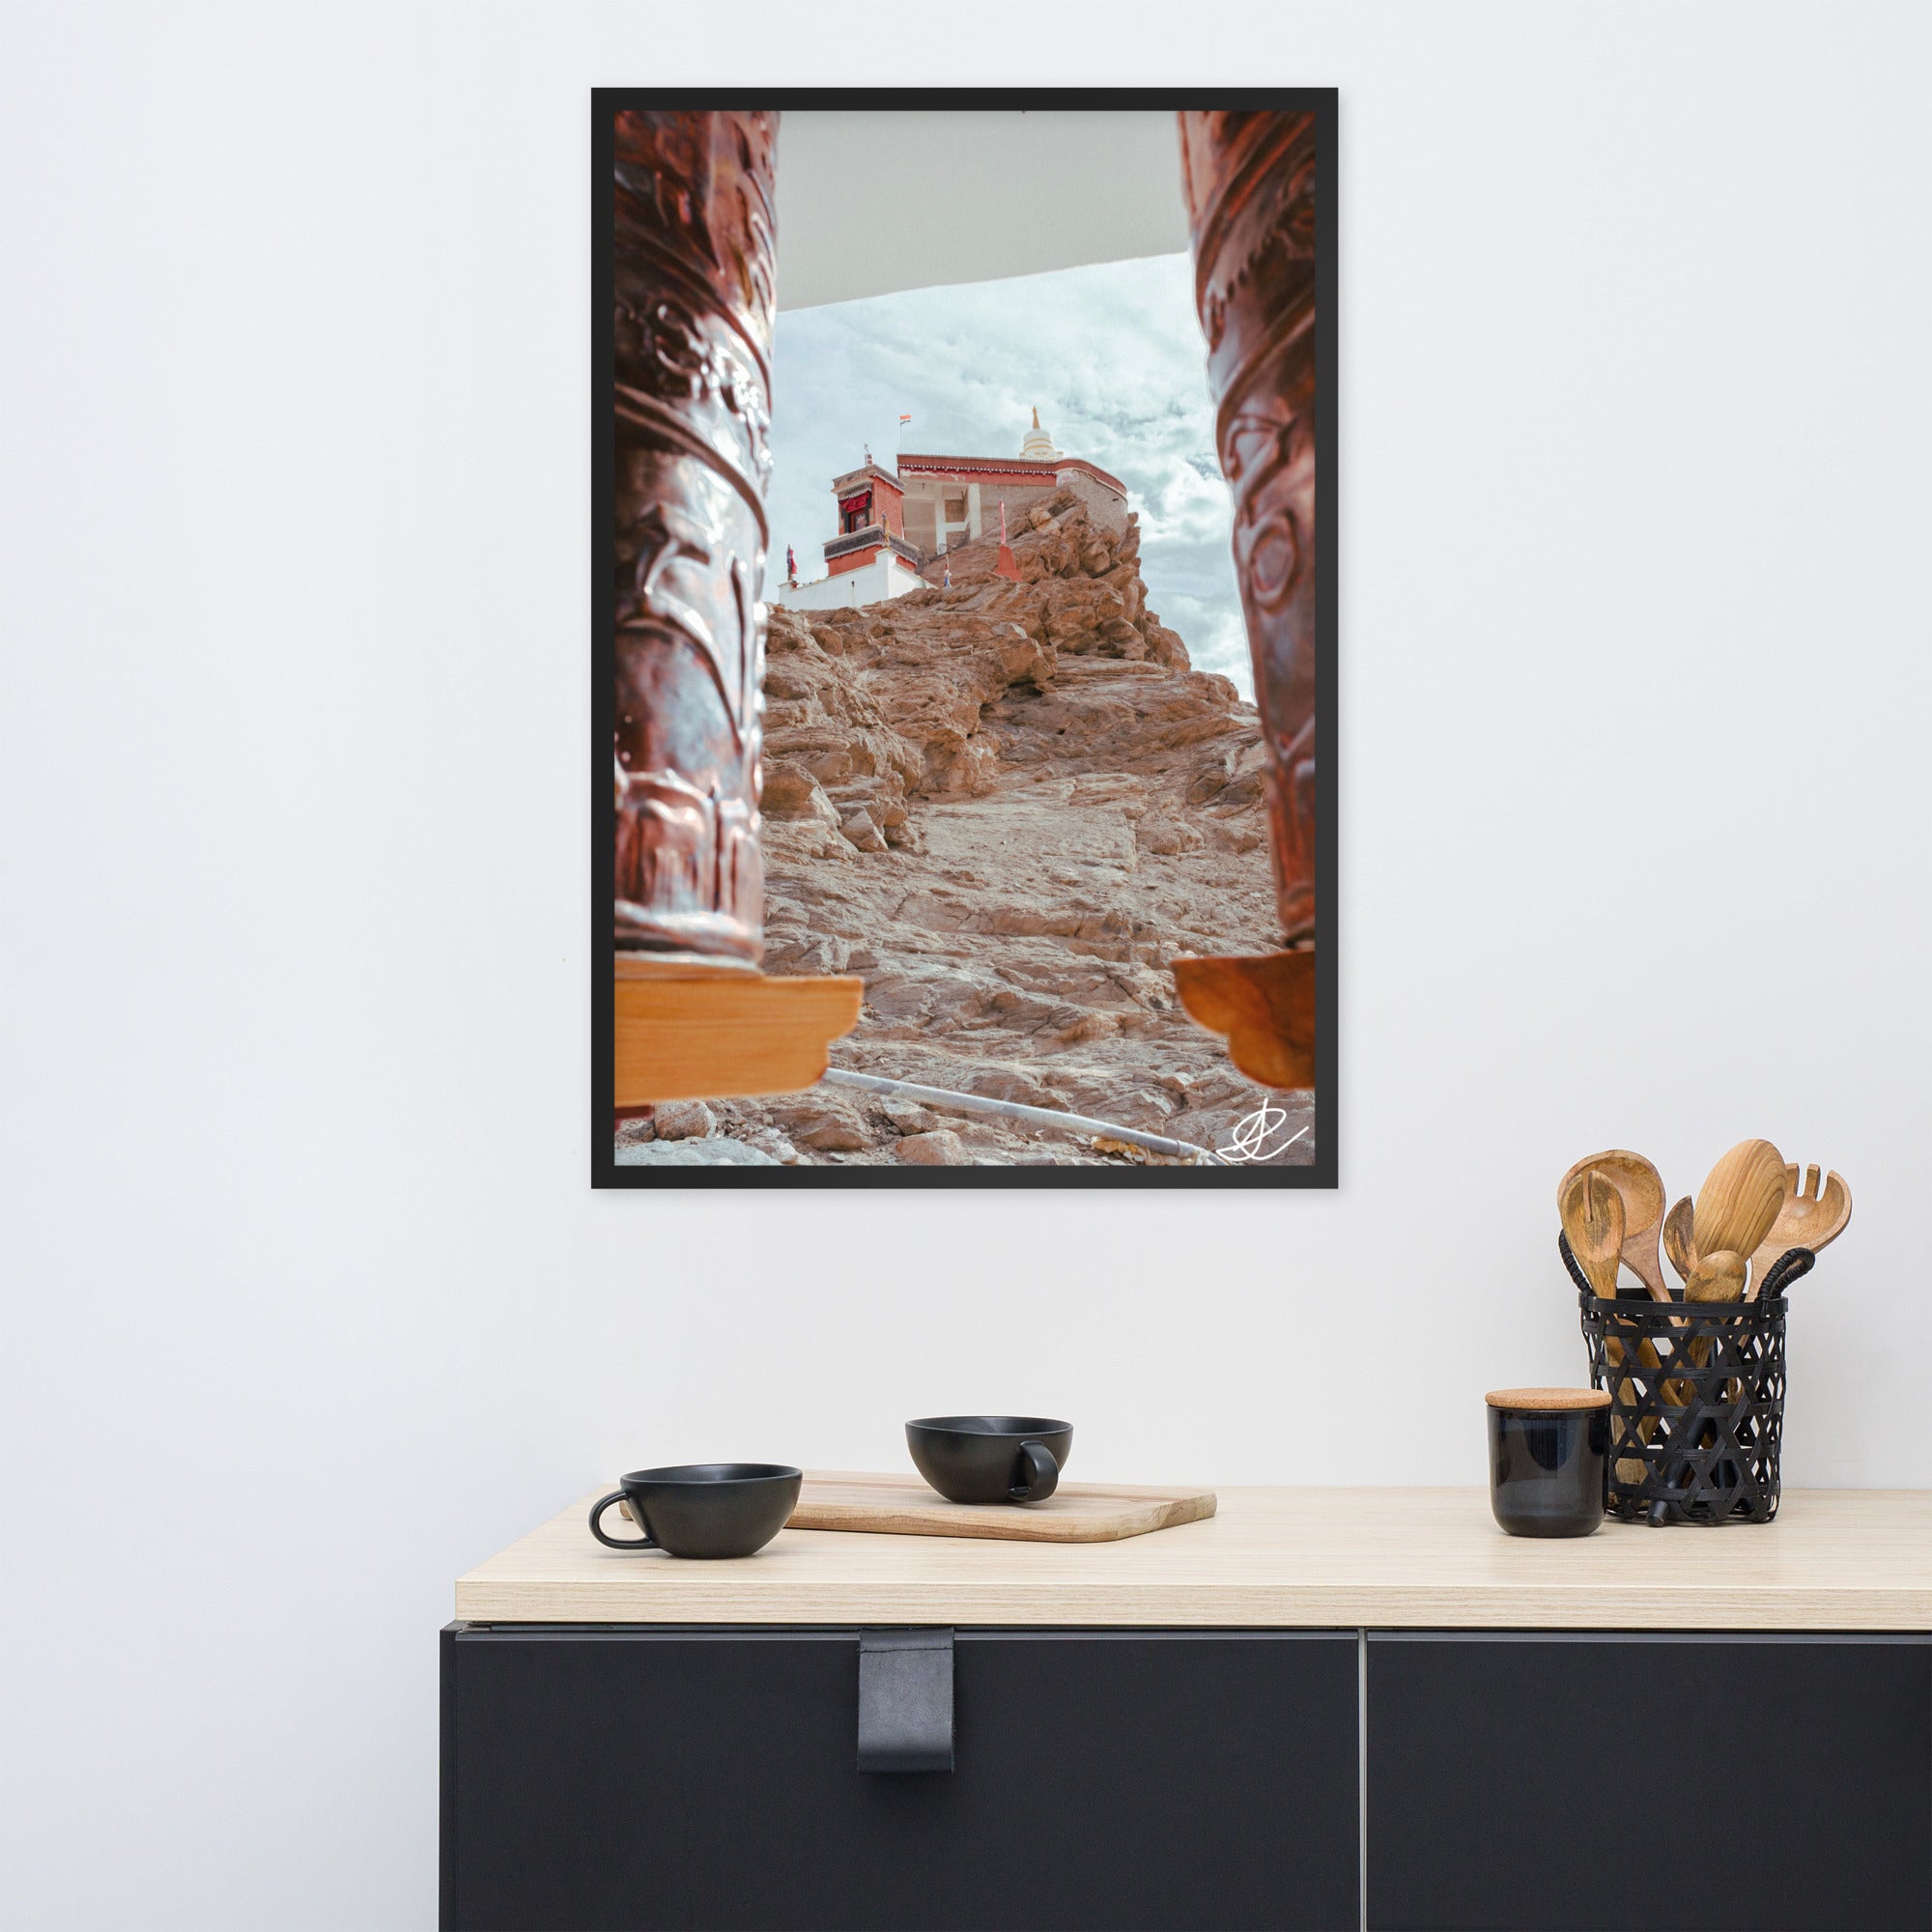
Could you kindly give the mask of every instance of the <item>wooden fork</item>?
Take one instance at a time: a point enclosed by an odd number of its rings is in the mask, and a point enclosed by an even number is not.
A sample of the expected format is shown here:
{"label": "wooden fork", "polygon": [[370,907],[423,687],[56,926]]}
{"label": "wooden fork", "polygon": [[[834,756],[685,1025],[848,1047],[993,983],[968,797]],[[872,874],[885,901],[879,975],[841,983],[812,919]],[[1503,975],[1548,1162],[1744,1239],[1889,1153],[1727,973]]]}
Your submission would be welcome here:
{"label": "wooden fork", "polygon": [[1802,1246],[1815,1252],[1835,1239],[1849,1222],[1853,1206],[1848,1187],[1839,1175],[1832,1171],[1821,1183],[1819,1166],[1806,1168],[1802,1186],[1798,1164],[1785,1164],[1785,1194],[1772,1228],[1751,1258],[1750,1282],[1746,1299],[1755,1299],[1771,1267],[1789,1249]]}

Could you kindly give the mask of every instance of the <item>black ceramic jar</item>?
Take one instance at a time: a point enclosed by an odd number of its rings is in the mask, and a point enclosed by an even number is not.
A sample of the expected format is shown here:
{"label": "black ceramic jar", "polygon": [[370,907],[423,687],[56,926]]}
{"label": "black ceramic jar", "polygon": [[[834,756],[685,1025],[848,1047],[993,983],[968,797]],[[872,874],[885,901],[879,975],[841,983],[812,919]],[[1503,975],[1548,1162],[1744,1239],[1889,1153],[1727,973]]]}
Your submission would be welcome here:
{"label": "black ceramic jar", "polygon": [[1492,1503],[1495,1520],[1513,1535],[1549,1538],[1586,1536],[1602,1523],[1605,1509],[1609,1394],[1606,1390],[1569,1388],[1518,1388],[1491,1392],[1487,1397]]}

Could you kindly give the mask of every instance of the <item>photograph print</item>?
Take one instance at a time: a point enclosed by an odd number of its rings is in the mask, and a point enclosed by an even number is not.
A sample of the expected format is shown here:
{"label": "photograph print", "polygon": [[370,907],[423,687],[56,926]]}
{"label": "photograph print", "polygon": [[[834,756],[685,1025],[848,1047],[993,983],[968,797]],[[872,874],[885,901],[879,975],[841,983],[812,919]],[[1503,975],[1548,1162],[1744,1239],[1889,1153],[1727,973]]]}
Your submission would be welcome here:
{"label": "photograph print", "polygon": [[766,107],[608,89],[594,97],[595,275],[594,1179],[598,1185],[1335,1185],[1334,94],[1304,89],[1230,101],[1102,94],[782,96]]}

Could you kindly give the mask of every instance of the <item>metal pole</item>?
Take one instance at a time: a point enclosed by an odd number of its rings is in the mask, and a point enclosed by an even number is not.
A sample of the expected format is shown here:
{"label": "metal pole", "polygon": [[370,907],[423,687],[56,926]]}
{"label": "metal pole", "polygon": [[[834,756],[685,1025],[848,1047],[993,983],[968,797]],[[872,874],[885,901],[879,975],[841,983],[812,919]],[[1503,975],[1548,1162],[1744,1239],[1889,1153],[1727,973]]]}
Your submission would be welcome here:
{"label": "metal pole", "polygon": [[1185,1142],[1082,1116],[831,1067],[818,1084],[898,1096],[952,1112],[1012,1119],[1082,1138],[1106,1136],[1169,1156],[1219,1165],[1224,1164],[1213,1151]]}

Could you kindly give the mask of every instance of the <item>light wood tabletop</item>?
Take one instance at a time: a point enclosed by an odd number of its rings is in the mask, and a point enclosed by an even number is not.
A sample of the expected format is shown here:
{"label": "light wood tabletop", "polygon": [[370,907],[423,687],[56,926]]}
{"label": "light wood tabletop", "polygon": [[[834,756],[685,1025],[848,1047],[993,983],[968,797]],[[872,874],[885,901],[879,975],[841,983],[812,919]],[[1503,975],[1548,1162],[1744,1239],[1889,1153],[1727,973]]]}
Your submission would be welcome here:
{"label": "light wood tabletop", "polygon": [[1493,1524],[1485,1490],[1220,1488],[1216,1516],[1120,1542],[1063,1544],[786,1530],[755,1556],[718,1563],[618,1553],[597,1545],[586,1526],[589,1494],[457,1581],[456,1617],[486,1623],[897,1624],[1317,1628],[1703,1629],[1907,1632],[1932,1630],[1932,1491],[1788,1491],[1773,1524],[1658,1528],[1610,1522],[1584,1540],[1538,1541],[1508,1537]]}

